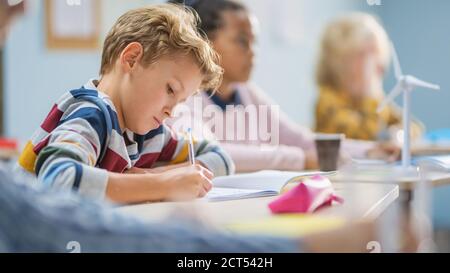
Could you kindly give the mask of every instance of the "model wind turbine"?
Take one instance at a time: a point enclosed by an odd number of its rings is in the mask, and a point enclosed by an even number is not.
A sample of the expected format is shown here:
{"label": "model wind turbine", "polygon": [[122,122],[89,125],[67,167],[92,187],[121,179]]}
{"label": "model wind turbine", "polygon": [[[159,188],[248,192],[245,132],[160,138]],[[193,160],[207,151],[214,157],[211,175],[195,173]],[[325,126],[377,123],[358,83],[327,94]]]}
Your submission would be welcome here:
{"label": "model wind turbine", "polygon": [[419,87],[435,90],[440,90],[440,86],[423,81],[413,76],[409,75],[403,75],[399,60],[397,53],[393,44],[391,43],[392,52],[393,56],[393,61],[395,76],[397,80],[397,84],[380,105],[377,111],[380,112],[390,103],[398,96],[403,92],[403,135],[402,158],[402,167],[407,170],[411,165],[411,156],[410,133],[410,121],[411,117],[410,100],[410,94],[413,89]]}

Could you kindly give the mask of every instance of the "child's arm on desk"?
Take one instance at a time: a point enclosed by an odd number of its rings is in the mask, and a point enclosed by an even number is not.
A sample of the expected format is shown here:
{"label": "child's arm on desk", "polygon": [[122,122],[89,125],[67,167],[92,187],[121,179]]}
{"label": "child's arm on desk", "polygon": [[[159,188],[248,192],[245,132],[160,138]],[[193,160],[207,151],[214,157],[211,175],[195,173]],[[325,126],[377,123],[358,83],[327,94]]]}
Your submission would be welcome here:
{"label": "child's arm on desk", "polygon": [[[72,119],[68,118],[55,129],[51,133],[42,145],[44,146],[37,156],[34,170],[40,181],[47,186],[59,189],[74,191],[84,196],[95,199],[102,199],[106,197],[116,202],[125,203],[132,203],[150,201],[170,200],[175,198],[190,199],[203,196],[210,188],[212,175],[208,170],[199,166],[169,171],[159,174],[146,174],[138,175],[113,173],[96,167],[99,155],[104,143],[99,140],[103,139],[100,128],[103,122],[102,116],[98,114],[96,108],[86,108],[83,113]],[[121,158],[112,158],[108,162],[115,164],[120,163]],[[25,156],[32,157],[32,151]]]}
{"label": "child's arm on desk", "polygon": [[205,196],[212,187],[211,179],[213,178],[213,174],[205,168],[199,165],[195,166],[186,166],[173,169],[158,173],[144,173],[134,174],[130,173],[126,174],[109,173],[108,184],[106,190],[106,196],[114,202],[123,203],[138,203],[152,201],[158,201],[189,200]]}

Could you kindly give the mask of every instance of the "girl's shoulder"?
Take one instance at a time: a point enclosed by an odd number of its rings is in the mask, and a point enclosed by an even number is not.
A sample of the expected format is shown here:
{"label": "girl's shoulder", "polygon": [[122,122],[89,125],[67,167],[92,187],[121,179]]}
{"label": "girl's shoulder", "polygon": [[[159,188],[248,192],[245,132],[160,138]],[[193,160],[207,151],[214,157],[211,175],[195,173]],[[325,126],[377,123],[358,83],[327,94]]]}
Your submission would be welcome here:
{"label": "girl's shoulder", "polygon": [[244,83],[236,85],[236,89],[240,96],[244,105],[254,104],[257,105],[271,105],[275,104],[274,101],[264,90],[254,83],[250,82],[246,82],[248,83]]}

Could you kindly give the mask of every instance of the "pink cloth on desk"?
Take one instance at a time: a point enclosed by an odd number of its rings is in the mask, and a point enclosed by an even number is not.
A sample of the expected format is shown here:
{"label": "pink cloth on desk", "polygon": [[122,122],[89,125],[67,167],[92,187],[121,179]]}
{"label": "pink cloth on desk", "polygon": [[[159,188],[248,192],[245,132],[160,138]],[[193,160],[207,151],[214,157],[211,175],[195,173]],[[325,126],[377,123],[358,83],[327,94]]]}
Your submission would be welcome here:
{"label": "pink cloth on desk", "polygon": [[[215,106],[214,102],[210,99],[207,93],[203,92],[202,93],[189,99],[185,104],[192,110],[188,113],[180,111],[179,117],[168,121],[168,125],[177,125],[173,128],[177,131],[181,129],[181,125],[192,127],[194,136],[198,138],[215,138],[219,140],[222,146],[231,156],[235,163],[237,172],[250,172],[265,169],[288,170],[300,170],[304,169],[305,163],[305,152],[315,152],[314,134],[309,128],[299,125],[291,119],[280,108],[279,115],[279,134],[278,145],[271,145],[272,139],[264,140],[252,140],[248,137],[255,134],[259,136],[258,129],[250,120],[248,115],[245,116],[245,122],[234,124],[234,128],[225,128],[212,132],[204,128],[198,129],[198,124],[208,122],[212,117],[195,116],[193,109],[204,109],[209,106]],[[250,84],[238,84],[235,88],[240,96],[243,107],[251,105],[260,106],[267,106],[278,105],[257,87]],[[342,150],[351,156],[362,157],[368,149],[374,147],[372,142],[357,141],[345,140],[342,146]],[[268,131],[271,131],[271,117],[274,113],[268,110],[266,118]],[[237,140],[239,130],[247,132],[245,138]],[[221,110],[222,116],[218,118],[225,121],[229,113]],[[224,139],[225,134],[229,134],[232,132],[232,140]],[[257,121],[262,119],[261,113],[257,111]],[[198,104],[198,98],[200,98],[201,104]]]}
{"label": "pink cloth on desk", "polygon": [[332,185],[328,178],[321,176],[316,176],[309,179],[305,179],[298,185],[282,195],[268,205],[273,213],[310,213],[315,211],[319,208],[325,206],[330,206],[334,200],[335,201],[342,203],[343,199],[335,195]]}

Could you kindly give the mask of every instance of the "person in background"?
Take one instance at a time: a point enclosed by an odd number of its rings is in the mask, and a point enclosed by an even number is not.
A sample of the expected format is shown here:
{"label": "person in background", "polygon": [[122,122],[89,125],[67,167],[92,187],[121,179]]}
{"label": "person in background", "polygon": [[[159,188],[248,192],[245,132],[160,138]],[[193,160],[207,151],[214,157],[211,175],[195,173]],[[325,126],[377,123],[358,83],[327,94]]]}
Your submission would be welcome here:
{"label": "person in background", "polygon": [[[318,132],[329,133],[343,133],[349,138],[365,140],[396,140],[395,134],[401,126],[401,113],[396,105],[392,104],[385,108],[382,112],[378,113],[377,109],[384,97],[383,86],[383,78],[390,62],[391,48],[388,36],[379,22],[372,15],[361,13],[353,13],[338,18],[330,22],[325,29],[322,39],[316,74],[319,96],[316,104],[315,117],[315,128]],[[416,138],[420,137],[424,129],[420,122],[414,121],[412,125],[412,136]]]}
{"label": "person in background", "polygon": [[[221,66],[225,69],[222,83],[215,93],[210,90],[189,99],[186,104],[188,107],[179,108],[179,116],[169,121],[174,130],[181,130],[185,127],[192,127],[198,137],[211,137],[221,142],[222,146],[231,156],[235,163],[237,172],[248,172],[269,169],[296,171],[306,169],[318,169],[318,164],[314,141],[315,134],[308,128],[295,123],[289,116],[282,111],[272,111],[277,104],[262,90],[252,83],[250,79],[254,64],[256,36],[255,25],[257,20],[243,3],[232,0],[196,0],[190,1],[172,0],[168,2],[180,4],[195,10],[199,15],[201,20],[200,29],[208,38],[220,56]],[[343,158],[355,157],[362,158],[369,156],[374,157],[397,157],[399,153],[398,148],[365,141],[347,140],[343,142],[342,154]],[[223,123],[208,127],[211,118],[204,116],[200,117],[195,113],[200,109],[206,114],[213,108],[217,109],[215,119]],[[271,138],[264,137],[261,132],[262,127],[271,130]],[[245,111],[246,107],[256,106],[256,113]],[[204,123],[200,131],[194,124]],[[273,119],[278,123],[278,128],[273,126]],[[270,109],[266,112],[257,110],[264,108]],[[236,116],[246,117],[242,122]],[[230,119],[234,118],[235,122],[229,123]],[[274,141],[273,134],[279,137]]]}

